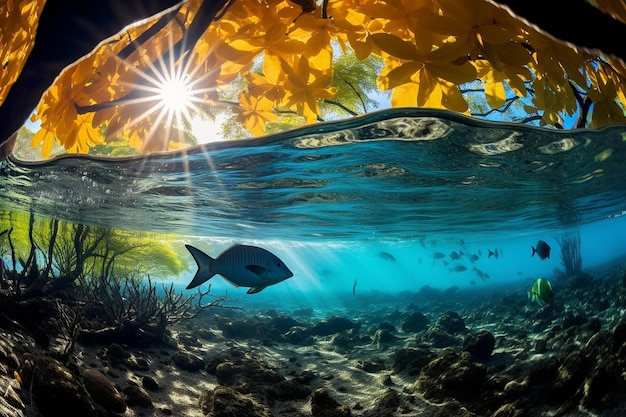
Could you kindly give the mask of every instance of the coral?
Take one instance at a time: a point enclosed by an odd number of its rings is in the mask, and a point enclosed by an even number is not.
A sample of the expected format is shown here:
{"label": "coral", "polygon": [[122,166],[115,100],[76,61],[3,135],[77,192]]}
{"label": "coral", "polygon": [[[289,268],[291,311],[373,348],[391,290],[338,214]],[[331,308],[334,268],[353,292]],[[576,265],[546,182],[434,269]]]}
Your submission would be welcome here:
{"label": "coral", "polygon": [[235,308],[223,304],[230,299],[226,296],[216,296],[206,303],[206,299],[210,296],[210,285],[206,292],[198,291],[198,295],[186,296],[174,290],[173,283],[169,286],[162,285],[161,289],[148,277],[144,279],[129,275],[120,277],[108,274],[81,281],[83,298],[87,304],[84,314],[87,326],[81,330],[81,337],[102,343],[117,342],[135,345],[148,345],[154,342],[161,342],[165,339],[167,326],[180,320],[194,318],[203,310],[210,307]]}
{"label": "coral", "polygon": [[580,252],[580,235],[578,231],[574,232],[571,232],[564,234],[559,238],[557,239],[560,246],[561,252],[560,256],[562,265],[565,269],[565,276],[570,277],[580,273],[582,268],[582,260]]}

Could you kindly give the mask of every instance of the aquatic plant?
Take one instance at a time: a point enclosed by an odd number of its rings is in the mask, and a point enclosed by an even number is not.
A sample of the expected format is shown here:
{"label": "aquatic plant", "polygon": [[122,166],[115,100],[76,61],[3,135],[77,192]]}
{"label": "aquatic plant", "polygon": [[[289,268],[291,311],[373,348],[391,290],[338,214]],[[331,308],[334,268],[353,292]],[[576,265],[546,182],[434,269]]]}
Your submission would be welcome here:
{"label": "aquatic plant", "polygon": [[164,340],[168,326],[181,320],[194,318],[203,310],[212,307],[237,308],[226,304],[231,300],[227,295],[217,296],[210,295],[211,287],[203,292],[198,289],[198,294],[187,296],[175,291],[173,284],[167,286],[161,283],[161,288],[148,277],[144,278],[134,275],[119,277],[112,274],[95,276],[81,280],[83,299],[86,304],[83,314],[83,325],[80,336],[91,341],[107,343],[114,342],[138,345],[147,345]]}
{"label": "aquatic plant", "polygon": [[[8,223],[7,228],[0,232],[0,297],[0,313],[21,326],[36,330],[46,318],[56,317],[61,338],[65,343],[58,355],[64,362],[68,360],[79,336],[108,343],[114,340],[126,343],[144,343],[163,340],[168,325],[184,319],[192,318],[208,307],[235,308],[226,305],[230,299],[226,296],[213,296],[209,290],[188,297],[176,292],[173,286],[157,285],[151,276],[175,276],[187,267],[186,263],[167,243],[150,236],[81,224],[66,223],[49,219],[37,219],[31,214],[27,216],[14,216]],[[33,305],[37,305],[36,310],[46,310],[44,314],[33,314]],[[8,266],[5,262],[5,258],[10,259]]]}
{"label": "aquatic plant", "polygon": [[560,255],[562,264],[565,269],[564,272],[566,277],[570,277],[581,273],[582,267],[582,260],[580,252],[580,234],[577,230],[576,232],[571,232],[564,234],[557,239],[560,246],[561,251]]}
{"label": "aquatic plant", "polygon": [[[32,213],[28,215],[15,215],[7,222],[0,222],[0,227],[7,226],[0,234],[0,242],[8,244],[0,244],[0,256],[10,257],[10,266],[6,266],[3,259],[0,278],[2,290],[0,296],[10,297],[13,301],[24,300],[55,293],[64,290],[72,289],[81,278],[94,274],[128,273],[130,271],[143,275],[162,276],[175,276],[187,269],[187,263],[167,242],[152,235],[144,233],[133,233],[102,227],[62,222],[51,219],[36,219]],[[142,261],[150,258],[150,262]]]}

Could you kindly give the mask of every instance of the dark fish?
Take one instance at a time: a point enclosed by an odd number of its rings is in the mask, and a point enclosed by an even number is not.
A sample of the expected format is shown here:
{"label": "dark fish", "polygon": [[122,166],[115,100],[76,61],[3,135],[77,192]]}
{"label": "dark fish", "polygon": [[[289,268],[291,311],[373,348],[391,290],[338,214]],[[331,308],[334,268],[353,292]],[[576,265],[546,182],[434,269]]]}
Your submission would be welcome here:
{"label": "dark fish", "polygon": [[259,292],[268,286],[278,283],[293,276],[293,274],[285,264],[275,255],[265,249],[253,246],[235,244],[223,252],[215,259],[200,250],[190,245],[185,245],[192,255],[198,266],[198,270],[193,279],[186,288],[190,289],[198,286],[210,279],[216,274],[220,275],[235,287],[250,287],[247,293],[252,294]]}
{"label": "dark fish", "polygon": [[471,260],[469,261],[473,263],[479,260],[479,256],[475,254],[472,254],[469,259]]}
{"label": "dark fish", "polygon": [[396,258],[391,254],[387,252],[383,251],[379,252],[379,254],[381,258],[391,262],[396,262]]}
{"label": "dark fish", "polygon": [[536,248],[532,246],[532,253],[531,258],[536,252],[537,254],[541,260],[545,260],[545,259],[550,257],[550,252],[551,248],[550,247],[547,243],[542,240],[539,240],[536,245]]}
{"label": "dark fish", "polygon": [[457,265],[451,270],[454,272],[462,272],[467,270],[467,267],[463,265]]}
{"label": "dark fish", "polygon": [[488,258],[492,257],[490,256],[495,256],[494,252],[492,252],[489,248],[488,250]]}
{"label": "dark fish", "polygon": [[499,254],[498,249],[496,247],[495,252],[495,256],[497,260],[499,256]]}
{"label": "dark fish", "polygon": [[434,254],[433,252],[433,257],[436,261],[436,259],[441,259],[445,258],[446,255],[443,253],[439,252],[435,252]]}
{"label": "dark fish", "polygon": [[352,288],[352,292],[354,296],[356,293],[357,281],[355,278]]}
{"label": "dark fish", "polygon": [[482,256],[482,253],[480,249],[478,249],[478,256]]}
{"label": "dark fish", "polygon": [[474,272],[478,275],[481,279],[484,278],[484,273],[480,270],[477,268],[475,267],[471,270]]}
{"label": "dark fish", "polygon": [[497,260],[499,256],[499,253],[497,247],[494,251],[490,251],[492,250],[488,249],[488,258],[491,258],[489,257],[494,256]]}
{"label": "dark fish", "polygon": [[455,251],[454,251],[450,254],[450,258],[453,260],[457,260],[461,258],[462,252],[460,254]]}

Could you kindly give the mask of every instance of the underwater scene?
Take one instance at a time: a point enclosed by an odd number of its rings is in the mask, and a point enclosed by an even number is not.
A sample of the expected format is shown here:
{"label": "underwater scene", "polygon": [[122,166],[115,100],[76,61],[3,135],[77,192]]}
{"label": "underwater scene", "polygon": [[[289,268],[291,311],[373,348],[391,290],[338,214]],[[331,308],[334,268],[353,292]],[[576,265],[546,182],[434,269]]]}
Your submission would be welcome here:
{"label": "underwater scene", "polygon": [[[252,141],[218,142],[174,153],[112,159],[69,155],[34,164],[11,159],[2,164],[2,253],[3,335],[2,366],[32,377],[33,388],[76,392],[62,410],[83,410],[77,415],[288,416],[442,416],[623,415],[624,330],[623,313],[626,306],[626,232],[625,131],[623,127],[563,132],[472,119],[449,112],[419,109],[391,109],[344,121],[321,124]],[[57,361],[81,372],[86,395],[71,375],[64,374]],[[54,407],[53,398],[40,400],[37,408]],[[50,360],[35,359],[38,351],[49,351]],[[5,408],[20,416],[19,406],[10,402]],[[49,386],[38,378],[63,381]],[[16,354],[29,358],[20,366]]]}
{"label": "underwater scene", "polygon": [[3,0],[0,9],[0,417],[626,417],[626,47],[626,1],[605,0],[555,2],[490,0]]}

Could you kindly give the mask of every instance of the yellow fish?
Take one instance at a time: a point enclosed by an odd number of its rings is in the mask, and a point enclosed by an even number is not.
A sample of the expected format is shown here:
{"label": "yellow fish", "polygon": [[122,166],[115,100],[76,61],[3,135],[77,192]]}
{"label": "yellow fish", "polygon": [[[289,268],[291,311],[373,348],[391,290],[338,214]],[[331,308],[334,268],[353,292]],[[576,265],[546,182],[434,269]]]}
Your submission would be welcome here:
{"label": "yellow fish", "polygon": [[535,281],[530,291],[528,291],[528,297],[530,301],[537,302],[539,305],[544,306],[552,302],[553,298],[553,294],[550,282],[546,279],[540,278]]}

